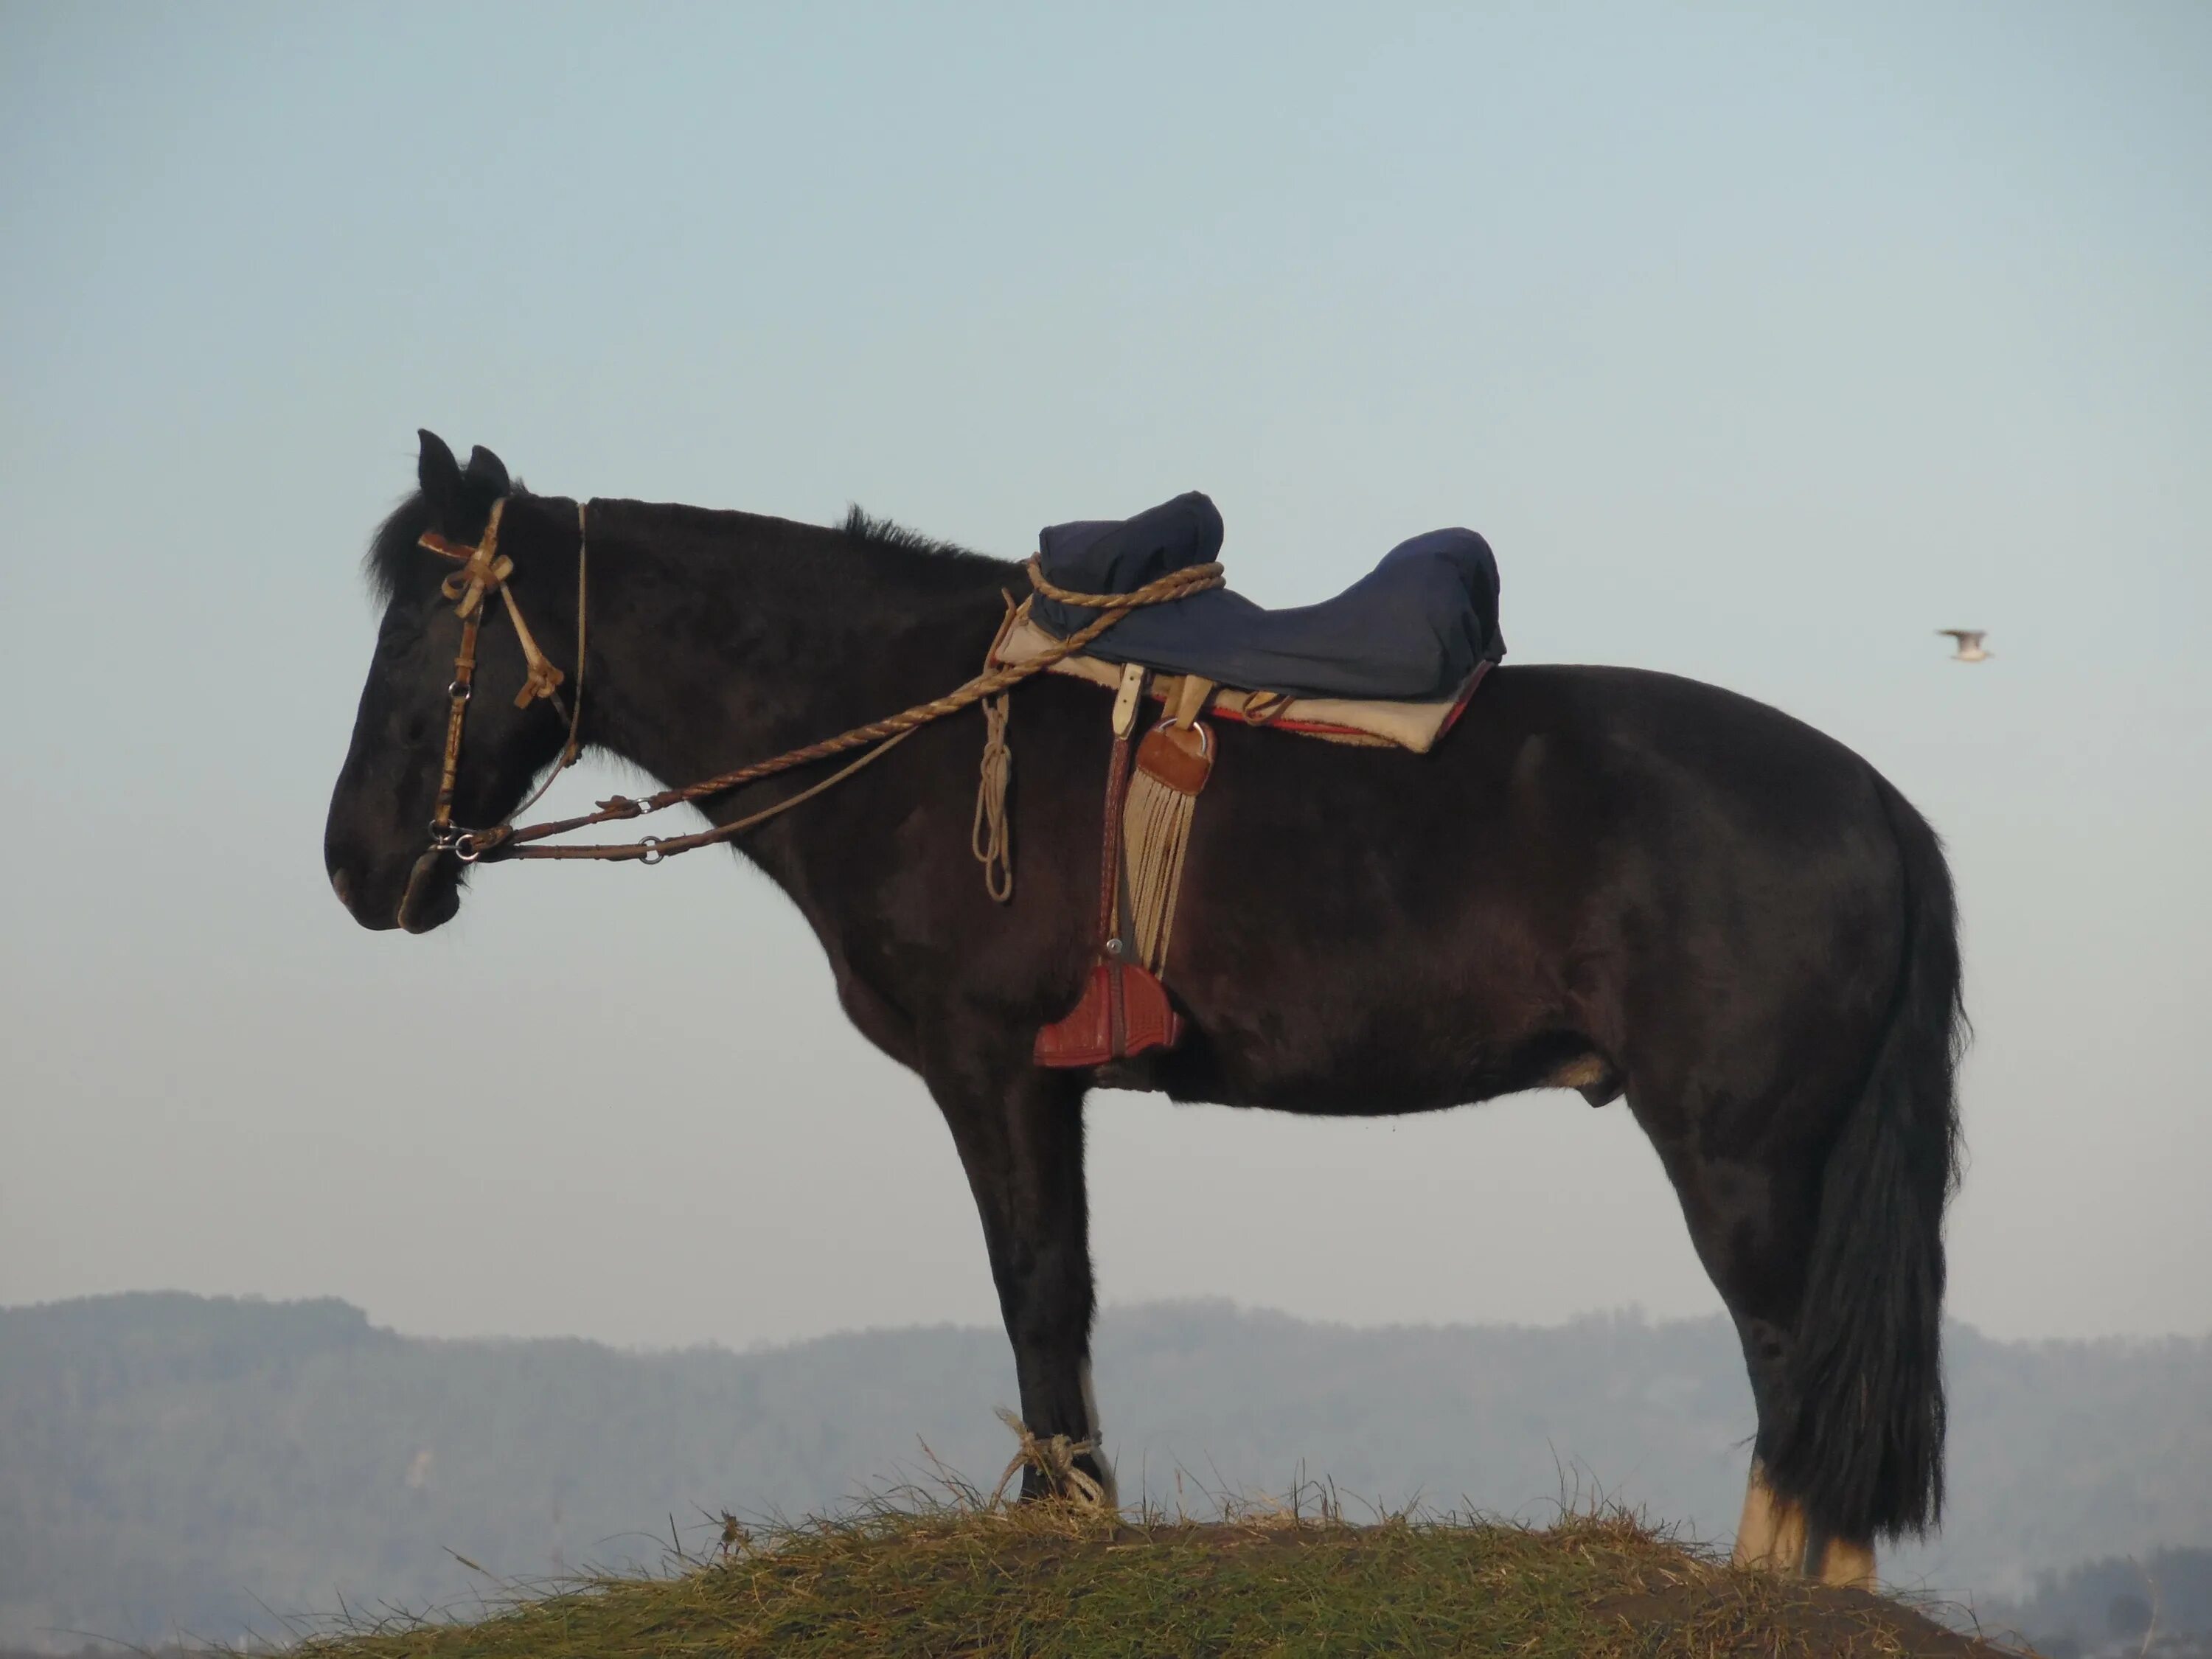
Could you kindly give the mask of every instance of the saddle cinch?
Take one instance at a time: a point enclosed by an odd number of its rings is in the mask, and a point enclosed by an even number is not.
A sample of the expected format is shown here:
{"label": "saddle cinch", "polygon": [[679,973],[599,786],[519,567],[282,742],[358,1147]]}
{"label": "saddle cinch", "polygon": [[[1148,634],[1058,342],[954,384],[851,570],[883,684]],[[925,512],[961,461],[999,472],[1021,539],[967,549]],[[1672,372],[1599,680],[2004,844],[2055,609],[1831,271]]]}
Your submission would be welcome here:
{"label": "saddle cinch", "polygon": [[[1481,536],[1459,528],[1434,531],[1398,544],[1365,576],[1332,600],[1272,611],[1219,586],[1129,613],[1090,649],[1048,669],[1115,689],[1101,864],[1097,954],[1076,1008],[1038,1032],[1034,1057],[1042,1066],[1090,1067],[1179,1042],[1183,1027],[1162,982],[1193,813],[1212,769],[1215,743],[1203,715],[1342,743],[1427,751],[1457,720],[1487,670],[1503,657],[1496,561]],[[1224,538],[1223,520],[1207,496],[1193,491],[1127,520],[1079,522],[1049,527],[1040,535],[1039,567],[1050,586],[1075,594],[1129,594],[1168,574],[1216,559]],[[1099,614],[1042,592],[1012,618],[990,653],[993,665],[1042,656]],[[1141,703],[1161,704],[1159,719],[1130,755]]]}

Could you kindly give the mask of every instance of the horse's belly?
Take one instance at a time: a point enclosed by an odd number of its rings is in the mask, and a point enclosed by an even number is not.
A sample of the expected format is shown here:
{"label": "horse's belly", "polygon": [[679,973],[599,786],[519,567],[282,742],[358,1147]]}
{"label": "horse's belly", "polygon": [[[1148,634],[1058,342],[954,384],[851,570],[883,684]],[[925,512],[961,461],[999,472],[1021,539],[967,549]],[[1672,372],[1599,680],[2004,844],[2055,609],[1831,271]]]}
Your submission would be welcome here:
{"label": "horse's belly", "polygon": [[1179,1050],[1145,1056],[1108,1085],[1158,1089],[1181,1101],[1252,1106],[1319,1115],[1375,1115],[1436,1110],[1534,1086],[1564,1061],[1585,1052],[1578,1038],[1544,1029],[1514,1009],[1501,1026],[1497,997],[1404,969],[1372,977],[1281,971],[1191,998],[1187,1006],[1193,1030]]}

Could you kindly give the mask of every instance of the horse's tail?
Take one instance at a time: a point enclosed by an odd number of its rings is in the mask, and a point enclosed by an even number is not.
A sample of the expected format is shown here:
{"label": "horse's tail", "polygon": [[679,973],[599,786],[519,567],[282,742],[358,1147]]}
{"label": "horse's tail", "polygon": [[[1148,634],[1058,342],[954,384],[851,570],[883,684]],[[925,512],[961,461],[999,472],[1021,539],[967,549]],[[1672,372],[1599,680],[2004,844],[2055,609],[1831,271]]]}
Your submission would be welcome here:
{"label": "horse's tail", "polygon": [[1803,1504],[1814,1526],[1850,1540],[1924,1530],[1941,1518],[1946,1413],[1940,1350],[1945,1256],[1942,1230],[1944,1207],[1956,1183],[1959,1132],[1954,1081],[1966,1031],[1954,896],[1940,842],[1931,827],[1885,780],[1874,781],[1902,861],[1905,945],[1897,992],[1859,1097],[1850,1109],[1821,1174],[1819,1214],[1779,1419],[1762,1455],[1775,1488]]}

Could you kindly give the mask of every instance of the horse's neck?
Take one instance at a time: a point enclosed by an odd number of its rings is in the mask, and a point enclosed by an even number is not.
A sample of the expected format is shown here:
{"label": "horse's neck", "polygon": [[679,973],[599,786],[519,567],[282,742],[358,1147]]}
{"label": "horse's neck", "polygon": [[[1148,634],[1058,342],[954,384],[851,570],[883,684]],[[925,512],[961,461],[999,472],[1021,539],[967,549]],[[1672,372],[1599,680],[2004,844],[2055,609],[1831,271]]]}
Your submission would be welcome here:
{"label": "horse's neck", "polygon": [[590,701],[594,741],[668,784],[684,784],[799,746],[944,694],[976,671],[1000,610],[998,586],[1013,585],[1015,568],[853,538],[841,532],[738,514],[681,515],[639,507],[592,559],[596,599]]}

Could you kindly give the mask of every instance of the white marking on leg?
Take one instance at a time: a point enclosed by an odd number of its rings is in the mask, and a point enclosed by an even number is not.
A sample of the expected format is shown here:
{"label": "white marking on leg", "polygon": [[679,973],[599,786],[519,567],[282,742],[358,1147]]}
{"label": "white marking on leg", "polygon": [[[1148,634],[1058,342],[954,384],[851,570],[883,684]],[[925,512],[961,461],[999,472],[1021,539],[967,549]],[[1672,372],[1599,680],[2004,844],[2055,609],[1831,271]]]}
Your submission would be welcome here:
{"label": "white marking on leg", "polygon": [[1091,1362],[1087,1356],[1079,1362],[1079,1370],[1080,1390],[1085,1414],[1085,1437],[1095,1441],[1100,1437],[1102,1428],[1094,1388]]}
{"label": "white marking on leg", "polygon": [[1085,1437],[1097,1448],[1093,1455],[1104,1494],[1104,1506],[1110,1510],[1119,1508],[1117,1487],[1114,1471],[1103,1449],[1102,1425],[1095,1393],[1091,1360],[1087,1355],[1079,1363],[1079,1374],[1081,1395],[1085,1417]]}
{"label": "white marking on leg", "polygon": [[1775,1492],[1768,1484],[1762,1466],[1754,1458],[1747,1483],[1746,1498],[1732,1559],[1735,1565],[1761,1569],[1796,1577],[1803,1571],[1807,1542],[1807,1522],[1802,1505]]}
{"label": "white marking on leg", "polygon": [[1875,1552],[1870,1543],[1832,1538],[1815,1540],[1808,1549],[1807,1575],[1826,1584],[1858,1588],[1872,1590],[1878,1587]]}

